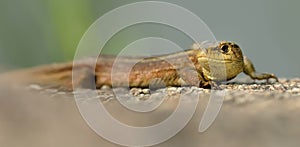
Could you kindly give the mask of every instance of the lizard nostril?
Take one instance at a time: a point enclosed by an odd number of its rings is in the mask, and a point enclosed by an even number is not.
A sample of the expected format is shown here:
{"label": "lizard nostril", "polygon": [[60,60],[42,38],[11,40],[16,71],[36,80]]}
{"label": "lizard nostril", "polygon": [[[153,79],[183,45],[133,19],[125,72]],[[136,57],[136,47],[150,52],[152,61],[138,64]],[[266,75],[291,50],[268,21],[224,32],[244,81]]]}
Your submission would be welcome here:
{"label": "lizard nostril", "polygon": [[239,48],[239,46],[235,44],[232,46],[235,48]]}

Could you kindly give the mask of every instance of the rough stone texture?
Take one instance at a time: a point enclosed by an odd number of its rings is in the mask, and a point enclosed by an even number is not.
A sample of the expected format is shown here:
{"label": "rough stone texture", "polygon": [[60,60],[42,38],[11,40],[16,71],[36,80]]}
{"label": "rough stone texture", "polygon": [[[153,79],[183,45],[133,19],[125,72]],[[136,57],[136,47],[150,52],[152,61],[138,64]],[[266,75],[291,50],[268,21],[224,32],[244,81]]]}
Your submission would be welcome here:
{"label": "rough stone texture", "polygon": [[[104,104],[108,112],[118,120],[126,124],[134,126],[147,126],[156,124],[164,120],[172,114],[178,104],[180,96],[187,94],[199,94],[197,109],[193,117],[186,127],[175,136],[169,140],[156,146],[187,146],[191,147],[206,146],[240,147],[267,146],[273,147],[290,146],[298,146],[300,143],[299,136],[300,138],[300,78],[293,79],[280,79],[280,82],[270,84],[256,83],[242,79],[227,84],[223,84],[218,87],[225,90],[225,96],[221,110],[213,124],[203,133],[198,132],[199,124],[203,113],[206,107],[211,94],[211,90],[194,87],[175,87],[163,88],[154,90],[135,88],[128,90],[124,88],[117,88],[113,90],[107,86],[105,86],[96,91],[99,95],[86,99],[82,101],[99,100]],[[118,146],[105,140],[92,131],[85,122],[78,111],[73,94],[84,95],[93,91],[88,89],[84,89],[74,92],[59,91],[55,89],[46,89],[38,85],[30,85],[25,89],[16,88],[16,85],[0,84],[0,146],[65,146],[80,147],[87,146],[91,147],[106,146]],[[150,98],[163,97],[164,101],[156,110],[145,113],[139,113],[131,111],[121,106],[115,96],[117,94],[121,95],[123,99],[131,103],[135,103],[149,100]],[[189,99],[187,103],[195,103],[197,99]]]}

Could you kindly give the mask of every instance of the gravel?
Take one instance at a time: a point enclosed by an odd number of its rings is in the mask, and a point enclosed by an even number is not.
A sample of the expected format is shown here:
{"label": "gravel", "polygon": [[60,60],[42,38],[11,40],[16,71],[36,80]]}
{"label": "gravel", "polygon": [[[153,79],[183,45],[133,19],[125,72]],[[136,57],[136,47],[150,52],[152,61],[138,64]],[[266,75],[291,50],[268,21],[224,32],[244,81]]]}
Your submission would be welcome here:
{"label": "gravel", "polygon": [[[288,79],[281,78],[283,79],[279,79],[279,82],[271,83],[256,82],[254,81],[250,82],[244,79],[239,79],[232,82],[226,83],[219,85],[219,89],[225,91],[224,103],[243,104],[259,100],[266,99],[283,99],[300,98],[300,78]],[[109,86],[105,85],[96,91],[98,95],[96,98],[100,98],[102,100],[107,102],[114,99],[116,95],[121,95],[126,98],[133,99],[137,100],[137,101],[150,99],[148,98],[155,93],[159,96],[165,96],[165,98],[178,98],[181,94],[195,93],[201,96],[207,97],[211,94],[212,90],[195,87],[171,87],[156,89],[154,90],[146,88],[133,88],[129,89],[123,88],[115,88],[113,89]],[[67,95],[79,93],[85,93],[91,91],[88,89],[82,89],[78,91],[71,93],[69,92],[59,91],[56,89],[45,89],[38,85],[34,84],[27,87],[33,91],[38,91],[45,94],[60,95]]]}
{"label": "gravel", "polygon": [[[265,98],[282,99],[295,98],[300,97],[300,78],[289,79],[285,79],[281,78],[283,79],[279,79],[279,82],[273,83],[254,83],[256,82],[245,83],[246,79],[240,79],[233,82],[225,83],[219,85],[220,90],[226,91],[225,102],[229,101],[234,102],[238,104],[254,101],[258,99]],[[110,98],[114,97],[114,92],[120,92],[124,94],[124,95],[137,97],[140,99],[146,100],[150,97],[152,93],[158,93],[165,94],[169,98],[183,94],[190,93],[190,92],[197,93],[201,95],[206,95],[211,93],[211,89],[206,89],[195,87],[170,87],[157,89],[153,90],[146,88],[132,88],[129,90],[125,88],[114,88],[114,91],[110,86],[105,85],[97,90],[99,97],[105,100],[109,97]],[[41,93],[52,94],[70,94],[70,92],[59,91],[55,89],[45,89],[38,85],[34,84],[28,86],[29,89],[33,91],[40,91]],[[88,91],[88,89],[82,89],[76,92],[84,92]]]}

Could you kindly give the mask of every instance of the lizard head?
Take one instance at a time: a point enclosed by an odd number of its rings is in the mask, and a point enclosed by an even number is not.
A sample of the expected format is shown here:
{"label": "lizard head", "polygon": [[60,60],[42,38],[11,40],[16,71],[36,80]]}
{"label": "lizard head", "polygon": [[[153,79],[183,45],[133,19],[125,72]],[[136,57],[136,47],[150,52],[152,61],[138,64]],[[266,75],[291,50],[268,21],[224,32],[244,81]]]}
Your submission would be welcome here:
{"label": "lizard head", "polygon": [[222,42],[218,42],[217,47],[209,48],[208,51],[209,49],[212,53],[214,57],[216,54],[218,59],[218,56],[222,56],[224,61],[230,62],[239,61],[243,61],[243,56],[241,48],[235,43],[234,42],[224,41],[220,41]]}
{"label": "lizard head", "polygon": [[[228,41],[220,41],[218,42],[204,42],[200,44],[196,45],[194,45],[193,44],[194,50],[196,46],[200,51],[198,57],[197,57],[199,64],[201,64],[202,69],[205,74],[207,79],[214,80],[225,80],[234,78],[238,73],[242,72],[243,68],[243,54],[241,49],[236,43]],[[226,75],[220,75],[218,74],[223,74],[225,73]]]}
{"label": "lizard head", "polygon": [[236,43],[228,41],[210,42],[206,41],[199,44],[197,43],[193,44],[192,49],[200,49],[201,51],[201,55],[200,53],[199,58],[203,58],[202,57],[213,60],[220,60],[215,62],[228,62],[239,61],[243,61],[243,54],[241,49]]}

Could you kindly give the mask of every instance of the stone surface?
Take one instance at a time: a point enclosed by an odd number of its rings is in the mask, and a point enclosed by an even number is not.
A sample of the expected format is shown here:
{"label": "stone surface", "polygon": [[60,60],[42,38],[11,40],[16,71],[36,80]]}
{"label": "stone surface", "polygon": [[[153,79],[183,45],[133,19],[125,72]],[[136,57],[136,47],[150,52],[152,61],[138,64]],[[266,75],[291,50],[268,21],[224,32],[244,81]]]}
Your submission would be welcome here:
{"label": "stone surface", "polygon": [[[89,127],[80,114],[75,103],[74,95],[79,95],[79,101],[88,102],[102,102],[109,113],[116,119],[126,124],[134,126],[149,126],[162,122],[172,114],[178,105],[181,96],[200,95],[197,99],[194,98],[186,99],[182,102],[193,103],[198,102],[196,111],[191,120],[183,130],[167,141],[155,146],[189,146],[187,147],[210,146],[236,147],[243,146],[249,147],[258,146],[268,146],[272,147],[291,146],[298,146],[300,143],[299,137],[300,137],[300,78],[292,79],[280,79],[280,82],[267,84],[260,82],[255,83],[251,81],[247,81],[243,79],[220,85],[220,88],[224,90],[224,99],[222,107],[214,123],[204,132],[198,132],[199,124],[210,97],[214,91],[195,87],[172,87],[157,89],[156,90],[136,88],[130,89],[120,88],[112,89],[108,87],[103,87],[98,90],[82,89],[78,91],[70,92],[60,91],[44,88],[38,85],[30,85],[26,88],[15,88],[15,84],[11,86],[0,84],[0,146],[73,146],[78,147],[85,146],[94,147],[103,146],[112,147],[117,145],[109,142],[99,136]],[[163,97],[163,102],[156,110],[145,113],[141,113],[130,111],[119,103],[115,96],[118,96],[130,103],[149,102],[149,105]],[[89,94],[95,91],[97,95]],[[120,133],[129,134],[124,132],[116,132]]]}

